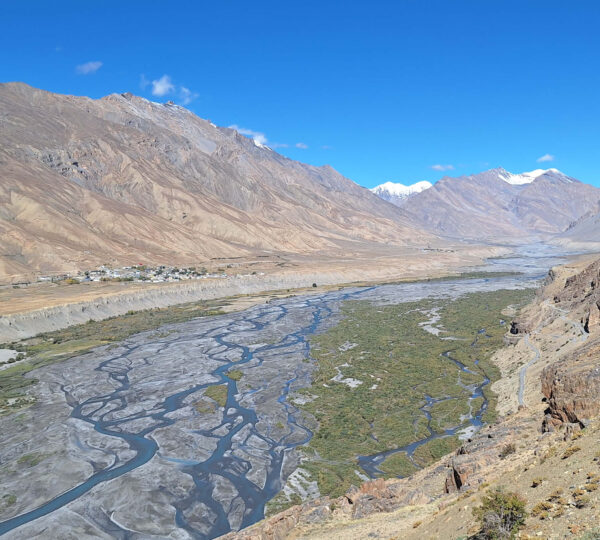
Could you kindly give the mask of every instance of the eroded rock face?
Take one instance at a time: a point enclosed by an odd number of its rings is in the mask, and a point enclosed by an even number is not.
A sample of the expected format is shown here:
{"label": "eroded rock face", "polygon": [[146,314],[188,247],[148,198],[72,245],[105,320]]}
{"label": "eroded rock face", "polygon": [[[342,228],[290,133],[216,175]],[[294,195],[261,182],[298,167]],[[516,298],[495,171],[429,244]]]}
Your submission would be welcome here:
{"label": "eroded rock face", "polygon": [[559,303],[564,307],[570,310],[579,312],[581,316],[581,322],[584,327],[585,331],[594,336],[600,334],[600,260],[596,260],[581,272],[568,278],[563,289],[554,298],[555,303]]}
{"label": "eroded rock face", "polygon": [[353,488],[347,493],[345,497],[352,506],[351,511],[353,518],[357,519],[365,517],[374,513],[383,512],[390,512],[406,505],[413,504],[425,504],[431,499],[418,489],[409,489],[401,484],[388,484],[382,479],[378,479],[373,481],[365,483],[359,488]]}
{"label": "eroded rock face", "polygon": [[429,503],[433,499],[420,489],[412,487],[409,482],[399,481],[386,482],[383,478],[364,483],[360,488],[354,486],[342,497],[335,499],[324,497],[291,508],[275,515],[248,529],[222,536],[222,540],[283,540],[298,526],[305,524],[323,523],[330,519],[334,514],[359,519],[379,512],[391,512],[403,506]]}
{"label": "eroded rock face", "polygon": [[592,303],[586,317],[584,318],[583,323],[585,331],[594,336],[600,335],[600,299],[598,302]]}
{"label": "eroded rock face", "polygon": [[542,391],[548,402],[548,407],[542,429],[547,432],[564,423],[579,423],[583,428],[589,419],[596,417],[600,414],[600,343],[594,342],[585,346],[573,357],[545,368],[542,374]]}
{"label": "eroded rock face", "polygon": [[594,302],[600,300],[600,260],[596,260],[581,272],[566,279],[564,289],[554,297],[555,302],[582,302],[588,300]]}
{"label": "eroded rock face", "polygon": [[503,458],[503,452],[507,446],[515,443],[521,437],[521,431],[525,428],[525,424],[515,422],[509,428],[502,424],[489,426],[483,430],[472,440],[462,445],[455,453],[449,462],[449,469],[445,484],[445,493],[452,493],[466,490],[481,484],[486,478],[486,473],[490,466]]}

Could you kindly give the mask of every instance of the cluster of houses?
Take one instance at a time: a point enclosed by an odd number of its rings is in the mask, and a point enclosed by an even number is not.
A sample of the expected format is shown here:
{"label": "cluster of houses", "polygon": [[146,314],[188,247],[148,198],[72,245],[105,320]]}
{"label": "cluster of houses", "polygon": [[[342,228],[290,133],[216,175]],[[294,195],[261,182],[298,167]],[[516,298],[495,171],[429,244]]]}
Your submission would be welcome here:
{"label": "cluster of houses", "polygon": [[59,282],[57,281],[84,282],[117,281],[127,281],[150,282],[154,283],[163,282],[176,282],[184,280],[188,280],[214,278],[227,278],[228,276],[222,269],[215,273],[210,273],[204,268],[198,269],[194,267],[186,268],[168,267],[163,265],[155,267],[140,264],[133,266],[128,266],[120,268],[111,268],[103,265],[97,269],[81,272],[76,275],[71,275],[67,274],[56,276],[40,276],[37,281],[46,281]]}

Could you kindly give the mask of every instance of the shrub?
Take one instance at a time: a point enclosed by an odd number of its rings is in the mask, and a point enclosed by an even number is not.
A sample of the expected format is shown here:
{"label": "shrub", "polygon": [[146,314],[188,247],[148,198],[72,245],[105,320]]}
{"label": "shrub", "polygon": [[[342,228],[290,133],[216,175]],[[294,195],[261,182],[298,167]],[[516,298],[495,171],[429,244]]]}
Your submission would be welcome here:
{"label": "shrub", "polygon": [[568,448],[567,448],[564,453],[562,457],[562,459],[566,459],[568,458],[577,452],[581,450],[580,447],[576,446],[572,446]]}
{"label": "shrub", "polygon": [[544,519],[548,517],[548,511],[552,509],[553,505],[552,503],[543,501],[534,506],[530,514],[535,517],[539,517],[540,519]]}
{"label": "shrub", "polygon": [[515,538],[516,533],[521,529],[525,522],[527,514],[525,507],[527,502],[516,493],[505,492],[501,489],[497,489],[487,494],[483,497],[481,506],[473,510],[473,514],[478,520],[481,526],[480,538],[492,540],[509,539]]}
{"label": "shrub", "polygon": [[563,489],[561,488],[559,488],[552,492],[548,498],[549,501],[556,501],[560,499],[563,493]]}
{"label": "shrub", "polygon": [[543,478],[539,477],[533,479],[531,487],[535,488],[539,486],[543,483]]}
{"label": "shrub", "polygon": [[514,443],[510,443],[505,445],[502,449],[500,453],[500,458],[503,459],[508,456],[508,455],[513,454],[516,452],[516,446]]}

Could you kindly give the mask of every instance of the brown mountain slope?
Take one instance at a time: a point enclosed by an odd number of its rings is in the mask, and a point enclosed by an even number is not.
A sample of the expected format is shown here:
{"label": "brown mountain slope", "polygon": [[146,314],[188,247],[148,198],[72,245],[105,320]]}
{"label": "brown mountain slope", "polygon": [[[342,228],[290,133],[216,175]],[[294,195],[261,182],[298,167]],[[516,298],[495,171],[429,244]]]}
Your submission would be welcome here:
{"label": "brown mountain slope", "polygon": [[112,262],[184,263],[214,257],[242,256],[259,250],[305,253],[372,243],[402,245],[415,245],[432,239],[431,235],[419,231],[395,208],[328,167],[315,167],[292,161],[228,128],[219,128],[174,104],[156,104],[130,94],[108,96],[99,100],[48,93],[19,83],[0,84],[0,253],[0,275],[45,272]]}
{"label": "brown mountain slope", "polygon": [[532,172],[540,174],[527,183],[513,183],[517,177],[521,182],[528,173],[514,176],[503,169],[499,168],[473,175],[454,178],[445,177],[428,189],[414,195],[402,204],[402,208],[413,222],[437,234],[453,237],[476,239],[486,239],[521,240],[527,237],[548,237],[562,232],[573,222],[596,206],[600,198],[600,189],[580,182],[554,169]]}
{"label": "brown mountain slope", "polygon": [[566,248],[580,250],[600,250],[600,203],[595,208],[570,225],[564,232],[553,239],[552,242]]}

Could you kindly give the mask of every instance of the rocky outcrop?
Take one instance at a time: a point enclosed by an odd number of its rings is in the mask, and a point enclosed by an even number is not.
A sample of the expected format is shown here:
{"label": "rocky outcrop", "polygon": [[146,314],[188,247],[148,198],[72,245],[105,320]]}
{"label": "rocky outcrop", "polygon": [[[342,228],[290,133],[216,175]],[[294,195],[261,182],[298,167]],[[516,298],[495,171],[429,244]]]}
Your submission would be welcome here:
{"label": "rocky outcrop", "polygon": [[[401,483],[387,483],[382,479],[378,479],[373,481],[365,483],[359,488],[353,488],[344,496],[349,505],[349,509],[353,518],[359,519],[378,512],[390,512],[402,506],[427,503],[431,498],[426,495],[419,489],[412,488]],[[342,508],[346,506],[345,501],[342,501]]]}
{"label": "rocky outcrop", "polygon": [[579,423],[582,427],[586,425],[590,419],[600,415],[600,344],[595,341],[583,347],[575,356],[544,368],[542,375],[542,391],[548,404],[543,424],[543,431],[550,431],[564,423]]}
{"label": "rocky outcrop", "polygon": [[600,303],[600,260],[596,260],[588,266],[582,271],[566,279],[564,287],[561,291],[554,296],[555,303],[567,304],[572,307],[582,304],[589,306]]}
{"label": "rocky outcrop", "polygon": [[403,506],[421,504],[426,504],[433,499],[420,489],[412,487],[409,482],[400,480],[385,481],[381,478],[364,484],[359,488],[354,486],[342,497],[334,499],[324,497],[290,508],[267,519],[245,530],[230,533],[222,537],[222,540],[283,540],[297,527],[304,525],[327,522],[332,516],[360,519],[376,513],[391,512]]}
{"label": "rocky outcrop", "polygon": [[592,303],[586,316],[583,321],[585,331],[589,334],[596,335],[600,332],[600,301],[598,302]]}
{"label": "rocky outcrop", "polygon": [[515,421],[510,427],[502,423],[488,426],[474,438],[461,446],[450,460],[448,466],[449,468],[445,483],[445,492],[450,493],[466,490],[477,486],[485,481],[486,473],[490,466],[502,459],[511,453],[512,447],[519,439],[522,431],[526,429],[525,425]]}

